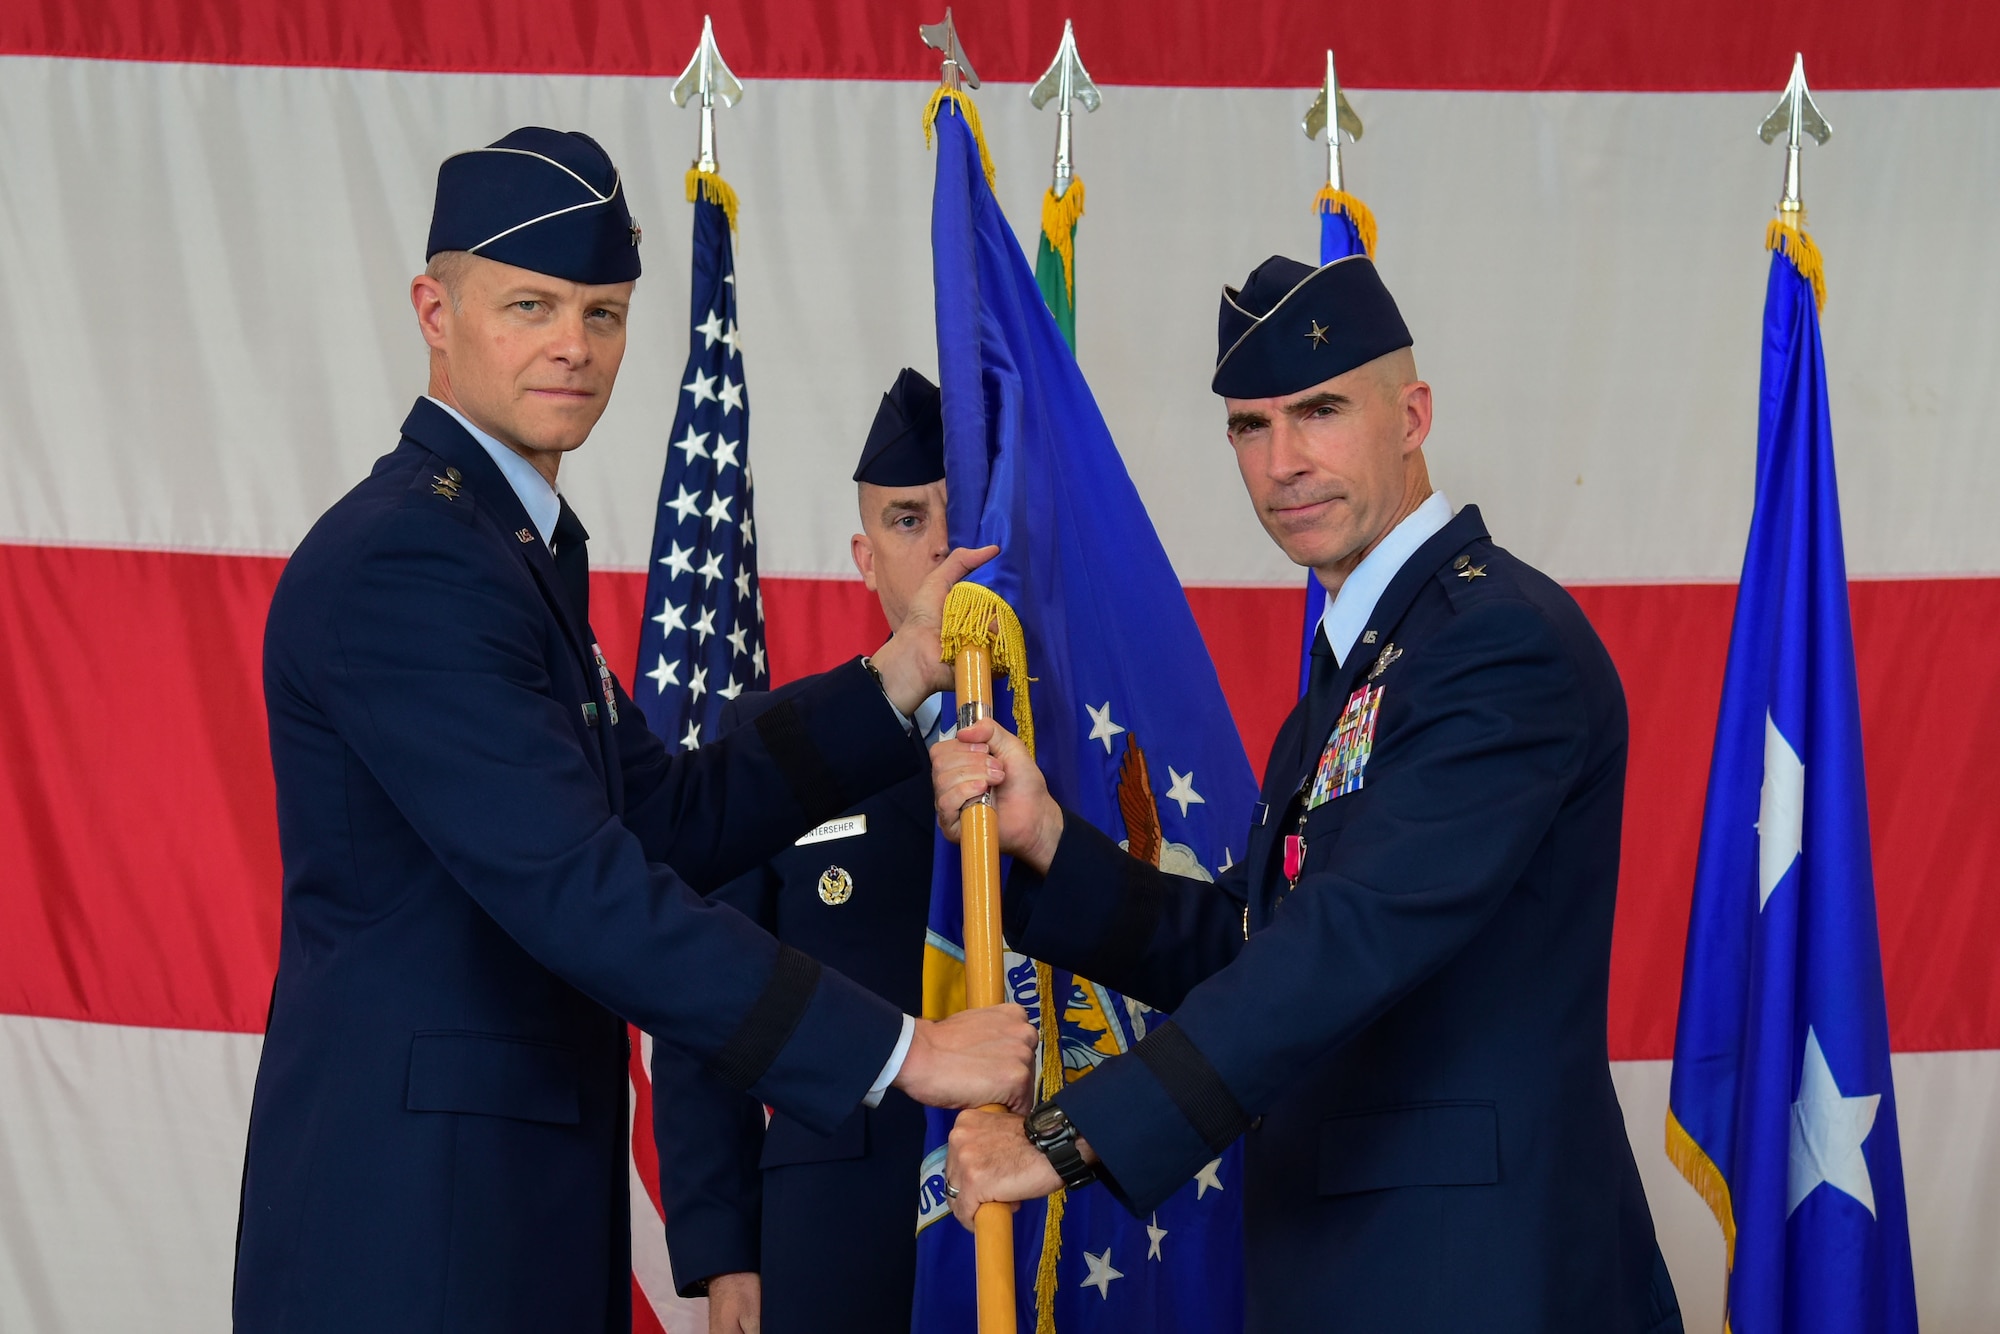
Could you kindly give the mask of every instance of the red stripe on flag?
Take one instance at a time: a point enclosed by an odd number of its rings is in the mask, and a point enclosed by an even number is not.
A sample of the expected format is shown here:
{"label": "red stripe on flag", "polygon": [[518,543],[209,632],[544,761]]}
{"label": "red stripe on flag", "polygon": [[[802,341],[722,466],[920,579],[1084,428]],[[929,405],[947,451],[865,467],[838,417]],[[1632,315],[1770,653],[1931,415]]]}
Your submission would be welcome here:
{"label": "red stripe on flag", "polygon": [[[1323,10],[1282,0],[1241,0],[1232,4],[1106,0],[1085,7],[1040,0],[1005,4],[957,4],[956,19],[970,59],[987,80],[1027,81],[1040,77],[1069,16],[1092,75],[1105,84],[1308,88],[1318,81],[1324,46],[1337,41],[1343,78],[1353,87],[1504,90],[1777,91],[1802,44],[1817,88],[1971,87],[2000,85],[2000,6],[1956,0],[1826,0],[1804,22],[1797,6],[1748,6],[1728,0],[1572,5],[1553,0],[1425,0],[1347,8],[1331,26]],[[620,0],[570,5],[501,0],[97,0],[0,6],[0,52],[127,60],[485,72],[677,76],[695,45],[704,12],[713,12],[719,47],[744,78],[936,79],[938,59],[917,40],[916,27],[939,17],[930,0],[859,4],[820,0],[766,0],[762,3]]]}
{"label": "red stripe on flag", "polygon": [[[281,563],[264,558],[0,546],[0,717],[0,1004],[0,1011],[153,1026],[261,1030],[275,954],[280,878],[258,666],[264,613]],[[2000,748],[2000,579],[1855,583],[1852,592],[1891,1033],[1898,1051],[2000,1048],[2000,900],[1986,884],[2000,857],[1988,756]],[[1632,739],[1611,1000],[1611,1055],[1622,1060],[1670,1055],[1688,902],[1734,590],[1726,585],[1585,587],[1576,591],[1618,663],[1631,707]],[[1300,599],[1298,589],[1192,589],[1189,596],[1257,765],[1294,692]],[[887,634],[872,596],[855,580],[768,579],[764,583],[775,676],[783,681],[875,648]],[[612,662],[631,662],[644,576],[609,572],[593,583],[600,631]]]}
{"label": "red stripe on flag", "polygon": [[633,1093],[631,1121],[631,1147],[633,1162],[657,1217],[664,1219],[665,1212],[659,1188],[659,1159],[653,1132],[654,1096],[650,1072],[644,1064],[644,1037],[638,1029],[628,1025],[629,1053],[629,1072]]}
{"label": "red stripe on flag", "polygon": [[0,1012],[150,1026],[262,1031],[277,954],[280,864],[261,677],[261,642],[266,612],[282,560],[0,544],[0,828]]}

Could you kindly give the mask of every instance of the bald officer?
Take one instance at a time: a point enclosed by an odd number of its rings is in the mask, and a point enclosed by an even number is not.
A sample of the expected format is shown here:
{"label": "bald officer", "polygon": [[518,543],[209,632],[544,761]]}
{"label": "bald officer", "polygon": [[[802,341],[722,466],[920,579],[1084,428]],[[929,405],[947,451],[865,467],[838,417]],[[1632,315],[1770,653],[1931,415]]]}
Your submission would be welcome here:
{"label": "bald officer", "polygon": [[1431,487],[1423,452],[1433,410],[1401,316],[1369,260],[1357,256],[1317,268],[1274,257],[1223,296],[1214,389],[1225,401],[1229,439],[1259,521],[1291,559],[1314,570],[1330,596],[1314,645],[1310,686],[1275,741],[1242,863],[1211,887],[1146,866],[1054,803],[1019,743],[983,724],[933,751],[944,820],[996,781],[1003,847],[1016,857],[1005,904],[1011,945],[1174,1013],[1174,1020],[1028,1116],[962,1113],[952,1136],[947,1176],[962,1218],[985,1199],[1017,1200],[1097,1177],[1142,1217],[1238,1136],[1244,1136],[1247,1329],[1256,1334],[1337,1328],[1350,1334],[1657,1333],[1682,1329],[1606,1063],[1606,999],[1626,751],[1625,700],[1610,658],[1564,590],[1492,541],[1475,507],[1456,511]]}
{"label": "bald officer", "polygon": [[[916,1261],[914,1193],[924,1152],[925,1117],[916,1103],[892,1089],[875,1108],[860,1108],[830,1134],[821,1134],[781,1111],[766,1120],[761,1106],[706,1075],[685,1055],[656,1052],[653,1073],[663,1212],[676,1281],[684,1295],[708,1294],[711,1334],[757,1334],[798,1334],[869,1334],[910,1328]],[[736,906],[783,941],[837,968],[905,1011],[920,1009],[935,827],[927,772],[852,807],[712,897]],[[912,615],[916,591],[947,556],[941,395],[923,375],[906,367],[881,401],[855,471],[862,531],[851,539],[852,558],[893,628]],[[738,727],[786,698],[790,691],[740,696],[724,719]],[[920,730],[935,738],[943,697],[933,695],[916,713]]]}
{"label": "bald officer", "polygon": [[584,527],[554,487],[562,454],[582,444],[603,411],[618,369],[639,257],[618,172],[588,137],[530,127],[442,164],[424,274],[410,285],[419,328],[430,348],[430,390],[405,420],[400,444],[312,528],[282,575],[267,622],[265,681],[284,867],[280,958],[249,1128],[235,1291],[236,1327],[248,1331],[630,1331],[626,1020],[689,1053],[718,1081],[824,1133],[894,1089],[943,1106],[1025,1097],[1034,1034],[1019,1011],[988,1010],[964,1024],[928,1025],[701,896],[863,796],[924,772],[910,713],[945,682],[935,632],[944,589],[985,553],[953,553],[917,593],[912,614],[880,651],[807,683],[722,744],[669,758],[609,671],[590,627]]}

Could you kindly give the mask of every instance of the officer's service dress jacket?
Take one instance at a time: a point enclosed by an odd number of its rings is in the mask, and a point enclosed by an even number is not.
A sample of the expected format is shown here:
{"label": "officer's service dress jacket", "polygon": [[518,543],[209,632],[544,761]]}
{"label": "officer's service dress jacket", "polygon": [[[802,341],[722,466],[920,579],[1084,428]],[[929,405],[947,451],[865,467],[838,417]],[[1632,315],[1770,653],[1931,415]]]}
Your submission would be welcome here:
{"label": "officer's service dress jacket", "polygon": [[[1250,1334],[1339,1328],[1357,1334],[1653,1333],[1681,1328],[1608,1069],[1606,1004],[1627,739],[1623,692],[1611,661],[1575,602],[1552,581],[1493,544],[1470,506],[1422,545],[1393,576],[1344,664],[1328,656],[1274,744],[1244,860],[1212,887],[1163,873],[1127,855],[1082,819],[1070,817],[1046,878],[1017,865],[1006,889],[1011,944],[1173,1013],[1173,1021],[1057,1097],[1129,1206],[1143,1216],[1239,1135],[1245,1136],[1245,1265]],[[1359,787],[1306,813],[1302,873],[1290,885],[1283,850],[1338,714],[1359,689],[1381,689],[1373,747]]]}
{"label": "officer's service dress jacket", "polygon": [[248,1136],[235,1295],[236,1328],[248,1331],[629,1331],[627,1019],[696,1057],[720,1080],[823,1132],[842,1125],[882,1071],[902,1032],[898,1007],[773,940],[732,908],[700,898],[862,796],[924,772],[924,754],[859,662],[829,672],[718,745],[670,758],[603,667],[516,495],[483,449],[441,407],[419,400],[394,451],[318,522],[291,559],[275,593],[266,634],[265,679],[284,871],[279,964]]}
{"label": "officer's service dress jacket", "polygon": [[[762,1274],[762,1327],[766,1334],[866,1334],[908,1329],[915,1279],[915,1195],[925,1136],[923,1108],[892,1088],[877,1108],[859,1108],[830,1134],[822,1134],[781,1110],[772,1114],[767,1130],[762,1106],[718,1082],[687,1055],[658,1049],[653,1060],[654,1116],[668,1244],[677,1284],[685,1295],[716,1274],[755,1271]],[[709,897],[735,906],[777,937],[872,990],[907,1014],[919,1013],[935,827],[931,781],[921,776],[863,801]],[[725,727],[743,726],[786,696],[787,692],[741,696],[724,715]]]}

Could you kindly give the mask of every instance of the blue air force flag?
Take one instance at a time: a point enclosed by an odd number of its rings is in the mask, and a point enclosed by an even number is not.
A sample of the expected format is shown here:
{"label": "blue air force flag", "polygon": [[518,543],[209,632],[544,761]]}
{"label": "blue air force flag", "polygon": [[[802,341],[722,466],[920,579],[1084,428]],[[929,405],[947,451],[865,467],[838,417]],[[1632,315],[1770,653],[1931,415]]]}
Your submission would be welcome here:
{"label": "blue air force flag", "polygon": [[[1001,545],[1001,554],[970,577],[1002,596],[1021,619],[1025,641],[1031,697],[1037,759],[1059,801],[1164,868],[1204,880],[1230,865],[1257,792],[1240,740],[1184,595],[1075,360],[982,173],[982,146],[949,101],[935,120],[939,143],[932,229],[950,533],[955,546]],[[1240,1147],[1231,1147],[1150,1217],[1133,1217],[1097,1184],[1015,1215],[1021,1329],[1045,1313],[1064,1334],[1240,1330],[1242,1315]],[[1082,1078],[1134,1044],[1164,1017],[1087,979],[1009,954],[1006,977],[1013,994],[1057,1040],[1044,1050],[1044,1088]],[[974,1289],[971,1239],[944,1207],[942,1168],[951,1115],[932,1112],[920,1196],[916,1330],[972,1329]],[[960,869],[956,848],[939,842],[925,965],[925,1013],[934,1018],[963,1005]],[[1000,691],[1002,722],[1017,723],[1007,691]]]}
{"label": "blue air force flag", "polygon": [[[1373,218],[1355,199],[1328,187],[1315,202],[1321,225],[1320,264],[1324,265],[1353,255],[1372,254]],[[1302,636],[1297,693],[1303,696],[1309,683],[1313,640],[1327,605],[1326,590],[1310,570],[1305,579],[1306,605]],[[1327,133],[1338,136],[1338,127],[1329,122]],[[1371,240],[1364,242],[1362,232],[1365,225]]]}
{"label": "blue air force flag", "polygon": [[738,328],[732,241],[726,210],[702,193],[694,201],[690,346],[659,495],[633,693],[650,726],[668,745],[690,750],[715,737],[722,704],[745,689],[768,690],[763,605],[756,572],[748,441],[748,409]]}
{"label": "blue air force flag", "polygon": [[1667,1128],[1668,1154],[1716,1212],[1731,1255],[1726,1324],[1736,1334],[1902,1334],[1916,1330],[1910,1251],[1871,867],[1857,688],[1816,291],[1817,252],[1802,232],[1775,224],[1765,315],[1755,504],[1733,626],[1707,797],[1683,978]]}

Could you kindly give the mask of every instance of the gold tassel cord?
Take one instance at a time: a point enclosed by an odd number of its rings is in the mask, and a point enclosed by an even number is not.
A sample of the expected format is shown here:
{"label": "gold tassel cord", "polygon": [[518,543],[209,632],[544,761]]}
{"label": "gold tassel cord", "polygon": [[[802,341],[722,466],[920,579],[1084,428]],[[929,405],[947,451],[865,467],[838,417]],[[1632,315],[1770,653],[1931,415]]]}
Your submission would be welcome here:
{"label": "gold tassel cord", "polygon": [[1780,250],[1813,289],[1817,310],[1823,313],[1826,295],[1823,254],[1804,228],[1803,214],[1787,217],[1772,218],[1767,225],[1766,250]]}
{"label": "gold tassel cord", "polygon": [[932,95],[926,105],[922,120],[927,147],[931,146],[935,120],[946,103],[950,102],[964,118],[978,145],[984,178],[990,190],[997,190],[995,170],[976,107],[971,98],[961,91],[940,86]]}
{"label": "gold tassel cord", "polygon": [[[1037,960],[1035,965],[1040,1006],[1040,1033],[1042,1064],[1039,1091],[1040,1100],[1045,1101],[1062,1091],[1066,1081],[1059,1039],[1061,1004],[1053,994],[1054,980],[1052,966]],[[1062,1246],[1061,1224],[1065,1208],[1066,1190],[1060,1188],[1047,1199],[1043,1236],[1036,1281],[1037,1334],[1056,1334],[1053,1303],[1057,1285],[1057,1269]]]}
{"label": "gold tassel cord", "polygon": [[1072,177],[1070,186],[1059,199],[1052,187],[1045,192],[1042,208],[1041,227],[1050,245],[1062,258],[1067,293],[1073,308],[1075,298],[1074,275],[1074,229],[1084,212],[1085,200],[1084,182],[1079,178]]}
{"label": "gold tassel cord", "polygon": [[942,661],[952,662],[963,647],[984,646],[992,656],[994,675],[1007,677],[1013,704],[1015,731],[1032,757],[1035,746],[1024,631],[1016,613],[1006,601],[987,587],[962,581],[951,588],[943,609],[940,637]]}
{"label": "gold tassel cord", "polygon": [[1324,185],[1315,197],[1314,206],[1317,213],[1343,213],[1353,225],[1367,257],[1373,260],[1376,254],[1377,236],[1377,224],[1371,210],[1357,196]]}
{"label": "gold tassel cord", "polygon": [[686,194],[688,202],[693,203],[699,197],[723,210],[732,233],[737,229],[738,199],[734,190],[718,173],[702,171],[698,168],[690,168],[686,174]]}

